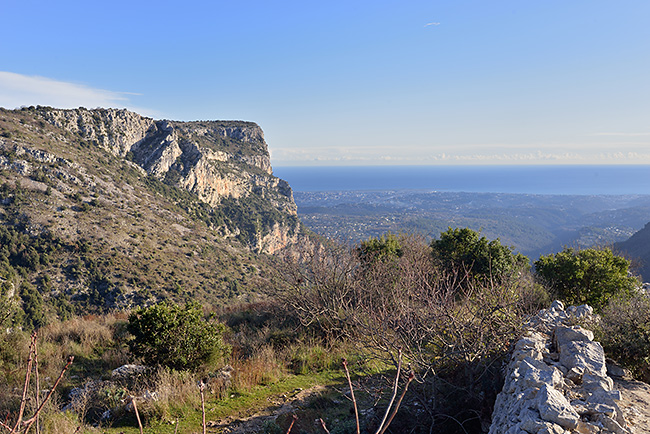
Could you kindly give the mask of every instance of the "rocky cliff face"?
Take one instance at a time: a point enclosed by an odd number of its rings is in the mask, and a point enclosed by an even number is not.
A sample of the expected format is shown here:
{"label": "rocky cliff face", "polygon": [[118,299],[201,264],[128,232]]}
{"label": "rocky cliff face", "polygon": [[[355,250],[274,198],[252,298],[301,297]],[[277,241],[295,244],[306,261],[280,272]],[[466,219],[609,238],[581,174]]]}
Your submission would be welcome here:
{"label": "rocky cliff face", "polygon": [[[97,145],[116,156],[129,159],[149,175],[167,184],[187,190],[196,195],[199,200],[218,210],[227,199],[232,207],[234,203],[241,208],[237,213],[241,220],[249,213],[251,218],[259,219],[258,214],[262,215],[262,223],[254,223],[254,233],[247,234],[248,243],[255,250],[272,253],[296,240],[298,225],[292,191],[287,182],[273,176],[268,150],[261,128],[253,122],[231,121],[213,121],[179,122],[164,120],[154,120],[126,110],[106,109],[89,110],[85,109],[63,110],[46,108],[39,110],[39,114],[49,123],[68,132],[80,135],[85,141]],[[241,227],[223,227],[225,233],[241,233]]]}

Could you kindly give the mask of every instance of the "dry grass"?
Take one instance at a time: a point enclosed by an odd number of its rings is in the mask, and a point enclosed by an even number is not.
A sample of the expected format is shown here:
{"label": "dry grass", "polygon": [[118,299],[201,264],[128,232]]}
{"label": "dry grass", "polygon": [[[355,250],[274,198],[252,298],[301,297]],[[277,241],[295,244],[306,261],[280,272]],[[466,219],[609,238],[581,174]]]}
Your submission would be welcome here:
{"label": "dry grass", "polygon": [[88,354],[98,347],[105,347],[113,343],[116,331],[118,331],[125,322],[125,314],[108,314],[99,316],[91,315],[83,317],[78,317],[67,321],[54,323],[47,326],[40,331],[42,338],[48,342],[56,342],[62,347],[69,349],[74,349],[84,354]]}
{"label": "dry grass", "polygon": [[67,321],[51,323],[39,331],[40,336],[42,359],[44,363],[44,369],[49,370],[50,360],[55,364],[71,355],[88,360],[97,360],[96,364],[102,369],[113,369],[129,361],[126,348],[123,344],[125,334],[126,316],[122,313],[93,316],[78,317]]}
{"label": "dry grass", "polygon": [[286,376],[285,363],[271,346],[265,345],[256,350],[250,358],[233,358],[232,363],[234,370],[233,387],[237,390],[248,390],[257,385],[263,385],[270,384],[279,380]]}
{"label": "dry grass", "polygon": [[77,414],[72,412],[63,412],[56,410],[50,411],[44,413],[40,424],[41,432],[51,434],[70,434],[74,433],[87,434],[100,434],[102,430],[82,424]]}

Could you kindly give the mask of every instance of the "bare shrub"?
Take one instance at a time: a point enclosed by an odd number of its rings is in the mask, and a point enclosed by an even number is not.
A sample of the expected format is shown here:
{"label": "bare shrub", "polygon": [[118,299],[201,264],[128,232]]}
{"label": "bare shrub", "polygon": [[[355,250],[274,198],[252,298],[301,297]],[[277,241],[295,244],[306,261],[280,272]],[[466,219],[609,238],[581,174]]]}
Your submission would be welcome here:
{"label": "bare shrub", "polygon": [[[301,255],[302,261],[286,258],[285,280],[290,288],[279,295],[291,313],[299,318],[304,326],[317,328],[329,339],[345,337],[376,357],[397,366],[397,354],[402,349],[405,362],[410,363],[418,374],[420,404],[428,409],[432,424],[442,410],[456,417],[459,409],[472,411],[460,417],[477,419],[477,425],[490,419],[488,409],[500,386],[500,362],[519,335],[526,314],[535,304],[526,299],[537,290],[525,267],[513,269],[497,278],[470,279],[465,269],[442,270],[436,263],[426,242],[418,236],[399,236],[399,254],[370,257],[358,254],[359,250],[340,247],[332,250],[324,249]],[[442,400],[455,403],[451,407],[441,405]],[[470,396],[476,396],[478,402],[467,402]]]}
{"label": "bare shrub", "polygon": [[613,298],[602,311],[601,320],[597,328],[597,338],[602,344],[608,356],[620,363],[631,371],[635,377],[646,382],[650,382],[650,294],[639,294],[627,299],[623,298]]}

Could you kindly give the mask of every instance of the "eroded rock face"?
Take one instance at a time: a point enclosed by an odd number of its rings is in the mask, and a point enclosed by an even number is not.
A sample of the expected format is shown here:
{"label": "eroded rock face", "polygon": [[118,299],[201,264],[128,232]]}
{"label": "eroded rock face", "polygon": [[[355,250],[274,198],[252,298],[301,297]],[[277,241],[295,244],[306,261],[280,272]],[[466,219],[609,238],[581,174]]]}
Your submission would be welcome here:
{"label": "eroded rock face", "polygon": [[[40,114],[50,123],[69,132],[77,134],[90,143],[94,143],[116,156],[130,159],[150,175],[196,194],[200,200],[214,207],[219,207],[224,199],[242,200],[258,204],[263,203],[283,214],[295,217],[298,213],[291,189],[286,182],[273,176],[268,150],[262,130],[256,123],[237,121],[211,121],[181,122],[151,119],[126,110],[108,109],[89,110],[81,108],[72,110],[42,109]],[[296,219],[287,224],[280,222],[267,224],[253,236],[249,237],[253,249],[272,253],[295,241]]]}
{"label": "eroded rock face", "polygon": [[631,433],[617,403],[620,399],[620,392],[612,390],[612,380],[607,375],[604,353],[599,343],[593,341],[593,332],[571,324],[577,319],[588,319],[594,312],[588,305],[564,309],[562,302],[556,301],[551,308],[541,311],[528,324],[528,333],[516,344],[508,366],[504,387],[496,401],[490,434],[513,433],[519,434],[558,433]]}

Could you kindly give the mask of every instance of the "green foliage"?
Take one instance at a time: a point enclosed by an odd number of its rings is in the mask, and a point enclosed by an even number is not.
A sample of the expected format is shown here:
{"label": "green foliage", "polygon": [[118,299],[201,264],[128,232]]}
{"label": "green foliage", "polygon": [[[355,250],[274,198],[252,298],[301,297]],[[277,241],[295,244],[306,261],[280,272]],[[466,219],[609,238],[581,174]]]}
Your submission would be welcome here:
{"label": "green foliage", "polygon": [[364,262],[370,262],[375,260],[379,260],[383,261],[398,258],[404,254],[398,237],[391,233],[389,233],[377,238],[372,237],[361,243],[357,250],[360,257]]}
{"label": "green foliage", "polygon": [[610,298],[619,295],[633,295],[639,286],[639,280],[629,273],[630,262],[622,257],[614,255],[611,249],[590,249],[578,250],[571,248],[566,248],[558,253],[540,257],[535,263],[536,272],[557,293],[557,297],[568,304],[588,304],[598,311],[604,307]]}
{"label": "green foliage", "polygon": [[189,303],[183,306],[164,302],[147,308],[139,308],[129,316],[128,331],[134,336],[129,345],[133,354],[144,359],[145,363],[152,365],[159,365],[179,370],[196,369],[202,364],[225,356],[229,351],[229,347],[223,343],[222,337],[225,327],[221,324],[204,318],[201,307],[198,303]]}
{"label": "green foliage", "polygon": [[629,298],[616,298],[610,301],[601,314],[601,320],[597,329],[597,338],[602,344],[609,357],[614,359],[630,370],[635,377],[644,381],[650,381],[650,296],[646,294],[639,294]]}
{"label": "green foliage", "polygon": [[26,282],[22,282],[20,286],[20,296],[23,302],[22,307],[24,314],[23,323],[24,327],[30,330],[37,329],[45,325],[46,324],[45,311],[45,306],[41,294],[33,286]]}
{"label": "green foliage", "polygon": [[505,276],[510,274],[516,270],[528,268],[528,258],[519,253],[514,253],[512,247],[503,246],[499,239],[489,241],[479,233],[468,228],[448,228],[447,232],[442,232],[439,239],[431,241],[432,254],[439,262],[441,267],[452,275],[463,275],[467,273],[470,277],[480,280],[487,280],[491,278],[499,280]]}

